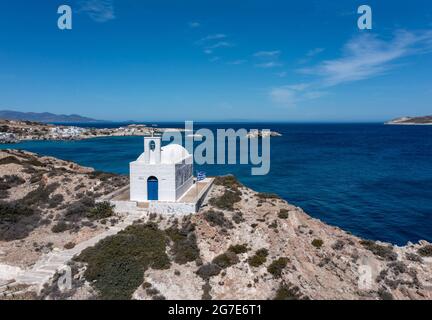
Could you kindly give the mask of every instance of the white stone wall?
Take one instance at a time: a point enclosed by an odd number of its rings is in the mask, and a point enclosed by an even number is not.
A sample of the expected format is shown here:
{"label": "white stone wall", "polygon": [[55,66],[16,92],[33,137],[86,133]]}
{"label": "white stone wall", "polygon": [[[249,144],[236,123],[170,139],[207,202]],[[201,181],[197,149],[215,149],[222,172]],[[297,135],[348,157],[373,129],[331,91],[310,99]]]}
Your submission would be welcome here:
{"label": "white stone wall", "polygon": [[148,177],[155,176],[158,180],[158,191],[159,201],[176,201],[175,176],[175,165],[151,164],[145,164],[137,161],[130,164],[130,187],[131,201],[137,201],[139,202],[148,201],[147,184]]}
{"label": "white stone wall", "polygon": [[196,208],[195,203],[185,203],[171,202],[173,203],[165,202],[150,202],[149,213],[165,214],[182,215],[191,214],[196,212]]}
{"label": "white stone wall", "polygon": [[136,202],[128,201],[110,201],[111,204],[115,206],[115,211],[119,213],[133,213],[137,211],[138,209],[137,204]]}

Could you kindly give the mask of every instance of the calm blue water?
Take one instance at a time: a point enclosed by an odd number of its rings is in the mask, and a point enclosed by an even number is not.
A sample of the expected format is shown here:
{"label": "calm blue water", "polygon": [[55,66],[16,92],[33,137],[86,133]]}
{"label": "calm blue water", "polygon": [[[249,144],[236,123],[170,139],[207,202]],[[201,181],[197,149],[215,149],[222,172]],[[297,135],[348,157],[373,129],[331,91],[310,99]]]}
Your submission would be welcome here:
{"label": "calm blue water", "polygon": [[[264,125],[250,124],[195,124],[196,128],[203,126],[210,128],[269,128],[282,133],[283,137],[272,139],[271,172],[266,176],[250,176],[250,166],[234,165],[218,165],[199,167],[210,175],[233,173],[246,185],[258,191],[277,193],[289,202],[301,207],[312,216],[366,238],[387,241],[398,244],[424,239],[432,241],[432,126],[386,126],[379,124],[268,124]],[[124,174],[128,173],[128,163],[137,158],[142,151],[142,137],[114,137],[72,142],[25,142],[5,147],[23,149],[72,161],[101,170]],[[182,124],[160,124],[160,126],[182,127]],[[118,124],[100,124],[96,126],[118,126]]]}

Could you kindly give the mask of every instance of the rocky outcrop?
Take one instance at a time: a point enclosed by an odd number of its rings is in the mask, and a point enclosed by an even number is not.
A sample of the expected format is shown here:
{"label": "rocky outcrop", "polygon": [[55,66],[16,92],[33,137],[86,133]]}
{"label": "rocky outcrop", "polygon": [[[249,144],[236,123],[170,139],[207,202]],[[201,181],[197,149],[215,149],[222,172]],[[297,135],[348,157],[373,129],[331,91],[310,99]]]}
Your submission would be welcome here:
{"label": "rocky outcrop", "polygon": [[403,117],[395,119],[385,123],[385,124],[392,125],[432,125],[432,116],[425,116],[421,117]]}
{"label": "rocky outcrop", "polygon": [[[111,221],[94,221],[89,218],[100,211],[87,206],[75,208],[80,193],[106,193],[127,182],[115,183],[120,178],[113,175],[105,176],[72,163],[24,152],[8,151],[0,153],[0,165],[3,182],[9,187],[4,204],[33,201],[39,217],[46,219],[48,227],[38,223],[36,228],[23,235],[17,240],[0,240],[0,263],[22,268],[31,266],[42,252],[49,253],[56,248],[70,248],[69,242],[88,243],[88,239],[100,235],[100,242],[90,241],[95,246],[69,257],[73,278],[71,291],[59,292],[55,279],[48,284],[38,298],[51,299],[87,299],[96,297],[122,299],[314,299],[432,299],[432,245],[425,241],[400,247],[390,244],[362,239],[311,217],[301,209],[288,203],[274,194],[258,193],[244,186],[232,176],[216,178],[215,183],[198,214],[182,217],[159,215],[148,212],[133,224],[125,228],[110,227]],[[58,192],[64,196],[64,205],[53,209],[49,206]],[[72,229],[61,229],[57,235],[51,229],[61,221],[75,225]],[[20,208],[14,208],[11,214],[20,213]],[[18,268],[2,268],[11,273]],[[55,189],[46,187],[59,182]],[[108,233],[106,239],[100,232]],[[69,221],[69,214],[76,218]],[[12,172],[18,177],[10,177]],[[27,292],[20,287],[20,292]]]}

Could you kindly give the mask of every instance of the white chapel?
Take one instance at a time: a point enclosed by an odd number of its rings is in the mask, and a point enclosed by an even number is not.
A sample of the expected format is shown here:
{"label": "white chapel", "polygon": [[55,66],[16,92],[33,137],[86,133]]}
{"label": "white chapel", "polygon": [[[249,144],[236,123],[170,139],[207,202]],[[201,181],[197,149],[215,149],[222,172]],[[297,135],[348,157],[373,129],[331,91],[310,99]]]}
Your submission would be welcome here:
{"label": "white chapel", "polygon": [[161,148],[161,137],[144,137],[144,152],[140,155],[136,161],[130,163],[130,200],[138,202],[158,201],[175,202],[181,198],[194,184],[193,177],[193,163],[192,156],[183,146],[176,144],[170,144]]}

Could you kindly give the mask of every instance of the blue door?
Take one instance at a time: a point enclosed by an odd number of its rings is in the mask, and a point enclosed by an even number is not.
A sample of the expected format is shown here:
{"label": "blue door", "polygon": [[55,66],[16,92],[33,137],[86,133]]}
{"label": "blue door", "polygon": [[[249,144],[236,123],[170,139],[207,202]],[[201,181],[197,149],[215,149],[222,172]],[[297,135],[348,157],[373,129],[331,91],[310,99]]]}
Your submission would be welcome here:
{"label": "blue door", "polygon": [[152,176],[148,178],[147,183],[148,199],[149,201],[154,200],[158,200],[158,180],[157,178]]}

